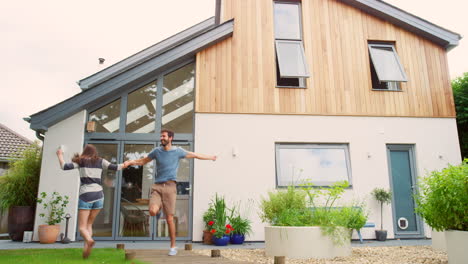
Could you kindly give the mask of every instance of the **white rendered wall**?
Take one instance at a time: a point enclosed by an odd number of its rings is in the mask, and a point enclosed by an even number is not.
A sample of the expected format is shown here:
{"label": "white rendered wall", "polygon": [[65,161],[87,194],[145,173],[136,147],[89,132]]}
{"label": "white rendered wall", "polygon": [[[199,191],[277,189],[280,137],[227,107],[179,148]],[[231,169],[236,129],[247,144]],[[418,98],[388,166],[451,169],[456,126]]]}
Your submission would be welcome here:
{"label": "white rendered wall", "polygon": [[[68,232],[68,236],[71,240],[75,240],[75,233],[77,225],[77,211],[78,195],[80,183],[79,174],[78,170],[73,170],[65,171],[61,170],[56,154],[57,149],[60,145],[64,145],[64,156],[65,162],[70,162],[74,153],[81,153],[84,141],[84,128],[86,116],[85,110],[70,117],[49,128],[45,135],[43,147],[43,155],[39,188],[39,193],[46,192],[50,198],[52,192],[56,191],[63,195],[69,196],[69,204],[65,211],[72,216],[69,222]],[[37,230],[39,225],[45,224],[45,219],[38,215],[44,211],[43,206],[37,205],[34,229],[34,241],[38,240]],[[65,219],[61,224],[61,233],[65,233]]]}
{"label": "white rendered wall", "polygon": [[[253,241],[264,241],[264,225],[258,217],[260,198],[266,196],[268,192],[275,190],[275,142],[327,143],[345,143],[349,144],[353,188],[347,191],[344,198],[349,201],[355,198],[365,199],[370,213],[368,221],[375,223],[380,228],[380,208],[377,202],[371,198],[370,193],[375,187],[390,188],[390,179],[388,171],[386,144],[415,144],[417,176],[422,176],[428,171],[444,168],[448,163],[459,164],[461,159],[455,118],[409,118],[375,117],[307,116],[275,115],[197,114],[195,116],[195,152],[219,155],[218,160],[214,162],[196,160],[194,166],[193,241],[201,241],[203,227],[202,216],[216,192],[225,196],[228,201],[246,201],[253,198],[256,202],[251,214],[254,234],[246,239]],[[388,238],[394,238],[392,214],[391,206],[384,206],[384,229],[388,230]],[[366,228],[362,230],[363,238],[375,239],[374,228]],[[425,235],[430,237],[429,227],[425,226]],[[237,155],[233,157],[233,150]],[[354,232],[353,237],[358,238]]]}

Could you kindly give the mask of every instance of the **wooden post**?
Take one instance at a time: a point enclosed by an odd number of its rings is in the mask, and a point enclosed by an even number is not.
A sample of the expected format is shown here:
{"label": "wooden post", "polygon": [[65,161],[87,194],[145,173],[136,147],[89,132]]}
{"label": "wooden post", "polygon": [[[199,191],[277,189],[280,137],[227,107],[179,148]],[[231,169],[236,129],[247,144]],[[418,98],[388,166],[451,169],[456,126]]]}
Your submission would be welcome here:
{"label": "wooden post", "polygon": [[211,251],[211,257],[221,257],[220,250],[216,249],[212,250]]}
{"label": "wooden post", "polygon": [[123,249],[121,250],[125,249],[125,245],[123,244],[117,244],[116,248],[119,249]]}
{"label": "wooden post", "polygon": [[274,264],[283,264],[287,263],[285,261],[285,256],[275,256],[274,259]]}
{"label": "wooden post", "polygon": [[185,244],[185,250],[192,250],[192,244]]}
{"label": "wooden post", "polygon": [[125,251],[125,259],[127,260],[131,260],[135,258],[136,256],[136,252],[134,251]]}

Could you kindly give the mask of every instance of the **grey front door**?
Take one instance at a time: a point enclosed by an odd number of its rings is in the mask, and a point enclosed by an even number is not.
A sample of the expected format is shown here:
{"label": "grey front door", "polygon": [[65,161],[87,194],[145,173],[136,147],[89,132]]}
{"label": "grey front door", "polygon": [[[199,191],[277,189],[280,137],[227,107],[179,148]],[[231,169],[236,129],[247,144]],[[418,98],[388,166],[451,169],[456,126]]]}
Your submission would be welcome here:
{"label": "grey front door", "polygon": [[387,145],[388,162],[390,177],[390,181],[393,194],[392,202],[393,216],[393,222],[395,238],[418,238],[423,237],[423,226],[420,217],[414,212],[415,204],[413,196],[416,190],[415,186],[416,180],[416,174],[414,154],[414,145]]}

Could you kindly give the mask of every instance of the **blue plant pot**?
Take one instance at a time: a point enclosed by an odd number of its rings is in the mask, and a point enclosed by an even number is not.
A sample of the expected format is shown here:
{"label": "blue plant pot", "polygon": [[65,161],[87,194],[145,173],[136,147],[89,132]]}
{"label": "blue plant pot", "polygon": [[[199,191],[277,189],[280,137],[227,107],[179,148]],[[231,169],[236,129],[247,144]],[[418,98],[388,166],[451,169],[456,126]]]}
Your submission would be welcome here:
{"label": "blue plant pot", "polygon": [[241,234],[232,234],[230,238],[231,245],[232,244],[243,244],[244,240],[245,240],[245,236]]}
{"label": "blue plant pot", "polygon": [[214,236],[213,237],[212,239],[214,244],[217,246],[226,246],[228,243],[230,239],[230,237],[226,235],[222,236],[224,237],[218,238]]}

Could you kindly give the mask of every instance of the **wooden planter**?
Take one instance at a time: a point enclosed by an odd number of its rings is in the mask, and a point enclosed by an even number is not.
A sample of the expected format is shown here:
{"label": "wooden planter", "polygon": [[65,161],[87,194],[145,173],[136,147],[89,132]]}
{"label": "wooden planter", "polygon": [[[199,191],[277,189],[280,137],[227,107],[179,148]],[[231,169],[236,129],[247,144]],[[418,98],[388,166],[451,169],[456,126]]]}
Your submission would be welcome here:
{"label": "wooden planter", "polygon": [[9,208],[8,217],[8,231],[10,238],[14,241],[22,241],[23,237],[24,231],[32,231],[34,226],[34,220],[35,206],[14,206]]}
{"label": "wooden planter", "polygon": [[60,230],[60,225],[39,225],[38,233],[39,235],[39,240],[41,244],[48,244],[55,243],[59,234]]}
{"label": "wooden planter", "polygon": [[[284,256],[287,258],[299,259],[316,258],[331,258],[347,256],[351,255],[351,240],[347,241],[342,245],[337,245],[333,242],[331,237],[322,234],[321,228],[317,226],[307,227],[291,227],[267,226],[265,229],[265,241],[266,255],[270,257],[277,256]],[[349,234],[349,230],[345,228],[342,228],[342,232]]]}

